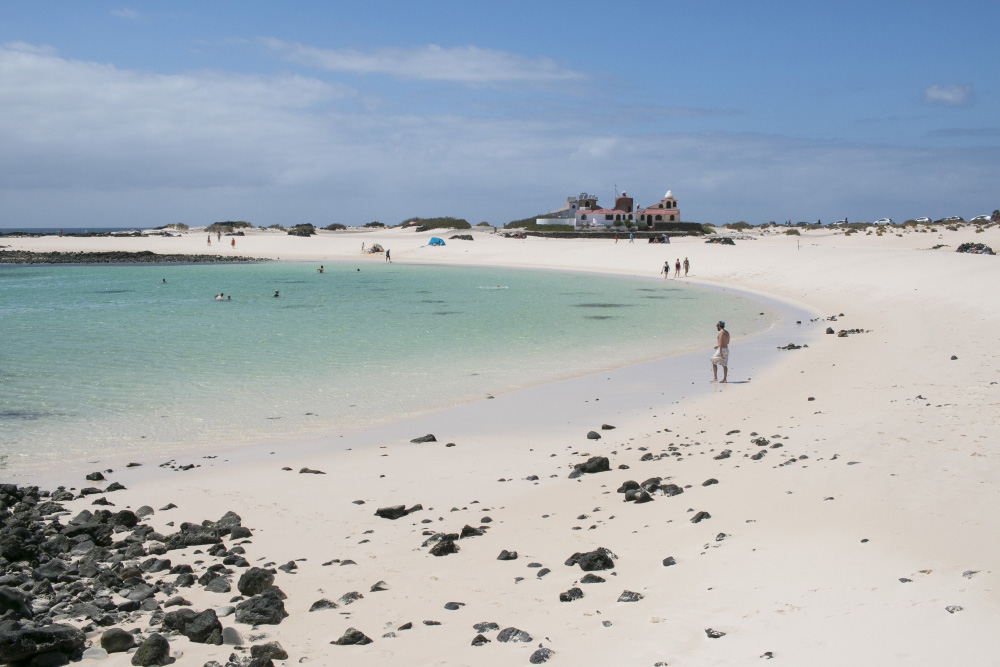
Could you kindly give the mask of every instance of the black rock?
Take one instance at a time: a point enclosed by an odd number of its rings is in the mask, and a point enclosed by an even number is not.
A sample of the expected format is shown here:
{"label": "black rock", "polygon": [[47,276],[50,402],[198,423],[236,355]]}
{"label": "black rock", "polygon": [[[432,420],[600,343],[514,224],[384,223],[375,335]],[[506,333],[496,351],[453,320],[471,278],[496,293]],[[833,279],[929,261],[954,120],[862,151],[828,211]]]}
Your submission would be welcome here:
{"label": "black rock", "polygon": [[154,633],[147,638],[139,647],[132,657],[131,664],[138,666],[167,665],[172,661],[169,655],[169,644],[166,638],[162,634]]}
{"label": "black rock", "polygon": [[415,511],[422,509],[422,505],[418,504],[408,509],[403,505],[398,505],[379,508],[376,510],[375,515],[382,518],[393,520],[406,516]]}
{"label": "black rock", "polygon": [[111,628],[103,633],[100,640],[100,646],[109,653],[124,652],[135,646],[135,637],[130,633],[125,631],[120,628]]}
{"label": "black rock", "polygon": [[712,459],[719,460],[729,458],[731,455],[731,450],[725,449]]}
{"label": "black rock", "polygon": [[85,479],[89,481],[101,481],[106,480],[104,476],[101,472],[97,471],[86,475]]}
{"label": "black rock", "polygon": [[267,643],[251,646],[251,657],[256,659],[261,658],[284,660],[289,658],[287,651],[276,641],[272,641]]}
{"label": "black rock", "polygon": [[338,605],[334,602],[324,598],[317,601],[313,603],[309,609],[310,612],[317,611],[317,610],[334,609],[338,608]]}
{"label": "black rock", "polygon": [[274,582],[274,572],[261,568],[253,567],[243,573],[240,578],[237,584],[237,588],[241,594],[249,597],[261,593],[270,587]]}
{"label": "black rock", "polygon": [[453,539],[440,539],[430,550],[431,554],[439,557],[459,552],[459,547]]}
{"label": "black rock", "polygon": [[444,605],[445,610],[459,610],[466,603],[456,602],[449,602]]}
{"label": "black rock", "polygon": [[529,642],[533,641],[531,636],[524,631],[513,627],[509,627],[500,631],[497,637],[497,641],[504,643],[509,642]]}
{"label": "black rock", "polygon": [[705,480],[702,484],[703,487],[708,487],[706,486],[714,485],[719,483],[717,479],[713,478],[712,478]]}
{"label": "black rock", "polygon": [[263,593],[252,597],[239,603],[236,608],[235,621],[251,625],[277,625],[288,615],[285,611],[283,602],[271,588]]}
{"label": "black rock", "polygon": [[336,645],[366,645],[372,643],[371,639],[355,628],[352,627],[347,629],[341,637],[330,643]]}
{"label": "black rock", "polygon": [[500,629],[498,624],[491,622],[481,622],[474,625],[473,629],[480,633],[496,631]]}
{"label": "black rock", "polygon": [[167,549],[172,550],[181,549],[192,546],[198,546],[214,544],[218,544],[222,542],[219,532],[214,528],[185,522],[181,524],[180,531],[167,536],[164,541]]}
{"label": "black rock", "polygon": [[713,629],[709,628],[705,630],[707,636],[714,639],[723,637],[726,633],[721,631],[717,631]]}
{"label": "black rock", "polygon": [[437,442],[436,437],[432,434],[427,434],[427,435],[415,438],[410,440],[411,443],[418,444],[430,442]]}
{"label": "black rock", "polygon": [[602,583],[606,581],[604,578],[599,576],[592,573],[588,573],[581,578],[580,583],[585,584],[598,583]]}
{"label": "black rock", "polygon": [[583,473],[595,473],[607,471],[610,471],[610,463],[607,457],[596,456],[583,463],[577,464],[573,468]]}
{"label": "black rock", "polygon": [[694,515],[690,520],[693,523],[698,523],[706,519],[710,519],[711,515],[706,511],[700,511]]}
{"label": "black rock", "polygon": [[35,656],[47,653],[59,653],[78,660],[85,647],[86,637],[82,631],[69,625],[52,624],[45,626],[32,626],[0,631],[0,663],[5,664],[29,660]]}
{"label": "black rock", "polygon": [[312,469],[308,467],[303,467],[299,470],[299,474],[310,474],[325,475],[325,472],[317,469]]}
{"label": "black rock", "polygon": [[601,439],[601,435],[595,431],[589,431],[587,435],[587,439],[597,440]]}
{"label": "black rock", "polygon": [[639,593],[626,590],[619,596],[617,602],[635,602],[643,599],[643,595]]}
{"label": "black rock", "polygon": [[342,595],[337,601],[338,604],[346,606],[360,599],[363,599],[363,595],[356,591],[352,591]]}
{"label": "black rock", "polygon": [[614,554],[603,547],[599,548],[591,552],[582,553],[578,552],[574,554],[564,564],[568,566],[579,565],[584,572],[607,570],[614,569]]}
{"label": "black rock", "polygon": [[615,426],[607,424],[602,424],[601,429],[604,430],[612,430],[616,428]]}
{"label": "black rock", "polygon": [[833,328],[832,327],[828,327],[826,330],[826,334],[835,334],[835,332]]}
{"label": "black rock", "polygon": [[676,560],[672,557],[668,557],[663,560],[663,566],[668,567],[666,566],[671,566],[676,564]]}
{"label": "black rock", "polygon": [[222,626],[214,610],[210,609],[197,613],[189,609],[181,609],[177,611],[165,614],[162,621],[162,628],[170,630],[174,630],[196,643],[207,643],[214,631],[218,638],[218,643],[221,643]]}
{"label": "black rock", "polygon": [[533,652],[529,659],[530,664],[541,664],[547,661],[555,653],[551,649],[545,648],[540,648]]}
{"label": "black rock", "polygon": [[472,646],[481,646],[491,642],[488,638],[481,634],[477,634],[474,638],[471,643]]}
{"label": "black rock", "polygon": [[29,594],[21,590],[7,586],[2,586],[0,589],[0,609],[4,612],[13,612],[13,618],[21,618],[28,619],[32,618],[33,614],[31,606],[32,598]]}
{"label": "black rock", "polygon": [[518,557],[518,553],[515,551],[502,550],[496,559],[505,561],[510,560],[516,560]]}
{"label": "black rock", "polygon": [[640,485],[642,489],[650,493],[654,492],[658,489],[662,479],[661,477],[653,477],[646,480]]}
{"label": "black rock", "polygon": [[581,589],[577,587],[574,587],[565,592],[559,594],[559,598],[560,602],[570,602],[585,597]]}
{"label": "black rock", "polygon": [[627,480],[617,489],[617,493],[626,493],[630,490],[637,490],[641,487],[636,481],[632,480]]}
{"label": "black rock", "polygon": [[675,484],[668,484],[660,486],[660,490],[664,496],[670,497],[681,494],[684,492],[683,488]]}

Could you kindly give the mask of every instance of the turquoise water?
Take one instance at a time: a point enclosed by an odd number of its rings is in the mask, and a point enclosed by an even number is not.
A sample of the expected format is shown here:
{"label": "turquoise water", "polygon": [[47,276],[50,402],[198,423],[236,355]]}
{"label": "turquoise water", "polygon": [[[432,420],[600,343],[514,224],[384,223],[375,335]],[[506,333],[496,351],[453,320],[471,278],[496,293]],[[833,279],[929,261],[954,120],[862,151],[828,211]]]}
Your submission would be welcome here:
{"label": "turquoise water", "polygon": [[[274,262],[250,265],[200,265],[0,267],[0,455],[7,470],[47,468],[62,461],[81,461],[112,456],[139,459],[179,450],[196,451],[349,432],[527,386],[585,374],[711,345],[715,321],[723,316],[736,334],[765,330],[778,316],[768,307],[721,292],[696,289],[681,283],[580,274],[504,269],[367,264],[328,264],[320,275],[317,263]],[[232,297],[221,302],[212,298],[221,291]]]}

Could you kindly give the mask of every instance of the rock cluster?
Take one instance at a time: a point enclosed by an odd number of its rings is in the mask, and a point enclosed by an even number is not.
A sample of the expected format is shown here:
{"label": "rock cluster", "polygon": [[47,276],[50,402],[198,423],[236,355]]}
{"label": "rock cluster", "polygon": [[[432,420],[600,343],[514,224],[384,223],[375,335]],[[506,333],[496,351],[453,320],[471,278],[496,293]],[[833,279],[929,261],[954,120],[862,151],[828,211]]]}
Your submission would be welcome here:
{"label": "rock cluster", "polygon": [[[59,503],[90,495],[82,490],[78,495],[61,488],[52,494],[35,488],[0,483],[0,663],[65,664],[70,660],[79,660],[87,646],[86,636],[106,628],[100,638],[100,648],[86,649],[102,654],[128,651],[137,646],[131,664],[158,665],[170,660],[169,637],[181,636],[198,643],[221,644],[239,634],[232,628],[224,628],[215,609],[195,610],[178,593],[180,588],[200,586],[210,591],[229,592],[235,568],[246,568],[237,585],[241,593],[248,596],[235,607],[235,621],[255,625],[280,623],[285,616],[282,592],[274,584],[274,570],[250,568],[241,546],[226,547],[222,542],[251,536],[236,513],[228,512],[216,521],[180,524],[178,531],[165,536],[142,522],[153,510],[84,510],[73,516]],[[203,548],[205,561],[195,563],[203,571],[198,577],[192,565],[172,562],[167,553],[194,546]],[[129,633],[116,626],[139,624],[149,629]]]}

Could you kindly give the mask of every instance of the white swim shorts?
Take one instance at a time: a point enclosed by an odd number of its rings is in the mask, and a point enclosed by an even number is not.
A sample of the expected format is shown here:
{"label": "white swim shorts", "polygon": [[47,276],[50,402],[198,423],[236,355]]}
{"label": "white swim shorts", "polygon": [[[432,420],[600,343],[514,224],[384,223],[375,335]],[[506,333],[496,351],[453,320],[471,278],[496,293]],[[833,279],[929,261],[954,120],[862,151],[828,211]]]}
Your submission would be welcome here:
{"label": "white swim shorts", "polygon": [[714,365],[720,365],[724,367],[728,366],[729,351],[727,347],[717,349],[711,359],[711,363]]}

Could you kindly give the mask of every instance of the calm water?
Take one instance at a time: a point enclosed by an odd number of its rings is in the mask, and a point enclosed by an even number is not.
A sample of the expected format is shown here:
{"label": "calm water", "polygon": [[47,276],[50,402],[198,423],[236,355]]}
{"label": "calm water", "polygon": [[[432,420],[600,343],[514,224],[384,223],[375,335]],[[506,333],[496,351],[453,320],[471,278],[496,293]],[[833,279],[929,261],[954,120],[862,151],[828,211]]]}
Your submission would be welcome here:
{"label": "calm water", "polygon": [[[250,265],[0,267],[0,456],[9,471],[48,467],[54,462],[116,456],[141,458],[176,449],[202,450],[344,432],[439,409],[521,387],[584,374],[710,345],[715,320],[724,317],[736,334],[765,330],[778,316],[770,308],[723,293],[678,284],[590,275],[502,269],[387,265],[326,264],[323,275],[313,263],[274,262]],[[212,298],[220,291],[232,297],[222,303]]]}

